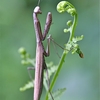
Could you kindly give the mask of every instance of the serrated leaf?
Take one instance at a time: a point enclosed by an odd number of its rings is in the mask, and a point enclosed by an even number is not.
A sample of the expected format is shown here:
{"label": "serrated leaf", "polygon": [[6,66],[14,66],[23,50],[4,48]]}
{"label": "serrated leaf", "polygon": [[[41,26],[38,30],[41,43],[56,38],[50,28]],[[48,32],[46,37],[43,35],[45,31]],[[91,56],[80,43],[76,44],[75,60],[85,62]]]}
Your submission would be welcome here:
{"label": "serrated leaf", "polygon": [[73,41],[75,43],[82,40],[83,39],[83,35],[73,38],[72,42]]}
{"label": "serrated leaf", "polygon": [[26,85],[25,83],[25,86],[21,87],[20,90],[20,91],[24,91],[28,89],[35,87],[33,86],[34,81],[32,82],[33,81],[29,81]]}
{"label": "serrated leaf", "polygon": [[[63,89],[58,89],[57,91],[53,92],[52,93],[54,100],[60,100],[60,96],[66,91],[66,88],[61,88]],[[49,96],[49,100],[52,100],[50,94]]]}
{"label": "serrated leaf", "polygon": [[[47,77],[47,72],[46,71],[44,72],[44,81],[43,81],[44,86],[47,92],[48,91],[48,85],[47,84],[48,79],[47,78],[49,77],[49,79],[50,79],[50,77],[56,72],[58,66],[56,66],[53,64],[53,62],[50,62],[50,63],[46,63],[48,67],[47,68],[48,68],[48,74],[49,76]],[[50,81],[50,80],[49,80]]]}
{"label": "serrated leaf", "polygon": [[[48,75],[49,79],[52,75],[53,74],[56,72],[57,68],[58,67],[54,65],[53,62],[49,62],[51,63],[46,63],[47,65],[49,76]],[[30,81],[22,87],[21,86],[20,91],[24,91],[28,89],[33,88],[34,87],[33,83],[35,82]],[[43,84],[46,90],[48,91],[48,87],[47,82],[48,81],[47,77],[47,73],[45,71],[44,74]],[[35,66],[35,59],[31,60],[34,62],[32,62]]]}
{"label": "serrated leaf", "polygon": [[[51,75],[55,73],[57,69],[58,66],[57,65],[55,66],[51,61],[50,63],[46,63],[47,65],[49,76],[50,78],[51,76]],[[47,77],[47,73],[45,71],[44,73],[44,77],[46,78]]]}

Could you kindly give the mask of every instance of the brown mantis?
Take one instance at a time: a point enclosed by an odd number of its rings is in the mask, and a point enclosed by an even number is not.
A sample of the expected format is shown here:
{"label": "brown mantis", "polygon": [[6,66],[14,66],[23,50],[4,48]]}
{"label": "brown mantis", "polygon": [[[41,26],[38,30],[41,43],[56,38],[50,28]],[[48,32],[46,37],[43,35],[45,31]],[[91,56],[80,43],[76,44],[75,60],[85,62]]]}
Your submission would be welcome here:
{"label": "brown mantis", "polygon": [[37,17],[37,15],[42,13],[39,6],[35,7],[33,14],[34,25],[36,36],[37,47],[36,48],[36,62],[35,71],[35,75],[34,90],[34,100],[40,100],[41,92],[42,94],[43,79],[43,73],[44,69],[48,69],[47,68],[44,57],[45,55],[46,57],[49,56],[49,48],[50,40],[51,36],[49,36],[47,40],[48,40],[47,50],[45,51],[42,41],[44,41],[48,32],[50,28],[50,26],[52,22],[52,16],[51,12],[48,12],[46,20],[46,22],[43,34],[42,34],[41,30],[41,26],[39,21]]}

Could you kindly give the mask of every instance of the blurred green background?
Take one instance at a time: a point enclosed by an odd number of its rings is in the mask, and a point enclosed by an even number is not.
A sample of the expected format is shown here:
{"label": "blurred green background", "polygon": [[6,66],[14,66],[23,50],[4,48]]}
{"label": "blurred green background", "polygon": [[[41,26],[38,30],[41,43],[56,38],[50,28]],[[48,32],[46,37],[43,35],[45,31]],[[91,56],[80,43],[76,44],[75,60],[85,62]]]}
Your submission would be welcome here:
{"label": "blurred green background", "polygon": [[[34,29],[33,24],[32,13],[34,8],[37,4],[37,0],[0,0],[0,100],[32,100],[33,94],[33,89],[30,89],[24,92],[20,92],[19,89],[21,87],[30,80],[27,71],[27,67],[23,67],[20,62],[21,62],[21,59],[18,50],[21,47],[25,47],[28,52],[30,53],[32,58],[35,58],[35,54],[36,42]],[[67,56],[65,62],[61,71],[54,87],[54,90],[57,90],[58,88],[62,88],[66,87],[67,88],[66,92],[62,95],[61,100],[100,100],[99,86],[99,65],[100,67],[99,58],[100,54],[99,50],[100,40],[99,42],[100,26],[100,17],[99,6],[100,0],[67,0],[70,2],[75,6],[78,14],[78,24],[75,33],[76,36],[84,35],[84,37],[83,41],[79,42],[81,48],[84,54],[84,58],[82,59],[76,54],[72,55],[70,52]],[[62,30],[66,27],[66,23],[69,19],[73,19],[70,15],[66,13],[60,14],[56,11],[56,7],[57,3],[62,0],[41,0],[40,5],[42,11],[42,15],[38,15],[42,25],[42,30],[43,30],[45,22],[47,12],[51,10],[53,18],[53,23],[52,25],[49,33],[52,34],[52,35],[56,42],[63,46],[68,40],[69,34],[64,34]],[[56,53],[56,52],[51,44],[51,53],[50,57],[46,58],[47,63],[48,62],[53,61],[56,66],[59,62],[59,58]],[[63,50],[62,50],[58,47],[58,51],[59,55],[62,55]],[[43,99],[45,95],[45,90],[43,90],[42,100],[44,100]],[[43,42],[46,48],[47,41]]]}

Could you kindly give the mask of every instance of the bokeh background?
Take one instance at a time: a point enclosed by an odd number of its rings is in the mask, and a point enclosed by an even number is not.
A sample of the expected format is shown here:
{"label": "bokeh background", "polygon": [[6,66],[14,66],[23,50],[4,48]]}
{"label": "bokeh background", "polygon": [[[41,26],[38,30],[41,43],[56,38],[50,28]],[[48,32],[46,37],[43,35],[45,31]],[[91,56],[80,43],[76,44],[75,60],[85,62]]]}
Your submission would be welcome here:
{"label": "bokeh background", "polygon": [[[35,54],[36,42],[32,16],[33,10],[34,8],[37,4],[38,0],[0,0],[0,100],[32,100],[33,94],[33,89],[30,89],[24,92],[20,92],[19,89],[21,87],[30,80],[27,72],[27,68],[20,64],[21,60],[20,56],[17,50],[21,47],[25,47],[28,53],[29,52],[30,53],[32,58],[35,58]],[[100,0],[67,0],[70,2],[76,7],[78,15],[78,24],[75,33],[76,36],[84,35],[84,37],[83,41],[79,42],[80,47],[82,50],[84,54],[84,58],[82,59],[76,54],[72,55],[71,53],[68,54],[65,60],[65,62],[57,80],[53,90],[57,90],[59,88],[67,88],[66,92],[62,95],[60,100],[100,100],[99,86],[100,86],[99,76],[100,58],[99,60],[100,55],[99,48],[100,43],[99,38],[100,30],[100,11],[99,13],[100,7],[99,9]],[[70,15],[66,13],[60,14],[56,11],[56,7],[57,3],[62,0],[41,0],[40,5],[42,11],[42,15],[38,15],[41,22],[42,28],[43,30],[44,26],[47,12],[52,11],[53,21],[51,28],[49,32],[53,37],[57,43],[59,43],[62,47],[68,40],[69,34],[64,34],[62,30],[66,27],[66,23],[69,19],[73,19]],[[48,62],[53,61],[56,66],[58,64],[60,59],[57,55],[55,50],[51,44],[51,53],[50,57],[46,58],[47,63]],[[58,47],[57,47],[59,55],[62,55],[63,50],[62,50]],[[44,88],[43,93],[41,100],[44,100],[45,93],[45,89]],[[46,48],[47,41],[43,42]]]}

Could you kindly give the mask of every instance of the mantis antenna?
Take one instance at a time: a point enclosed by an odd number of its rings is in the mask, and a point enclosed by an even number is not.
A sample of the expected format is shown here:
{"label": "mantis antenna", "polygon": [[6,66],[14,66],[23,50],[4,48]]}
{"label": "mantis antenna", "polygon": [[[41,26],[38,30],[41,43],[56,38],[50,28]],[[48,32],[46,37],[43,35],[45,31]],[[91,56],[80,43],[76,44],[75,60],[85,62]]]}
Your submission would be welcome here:
{"label": "mantis antenna", "polygon": [[38,5],[37,3],[38,7],[40,3],[40,0],[38,0]]}

